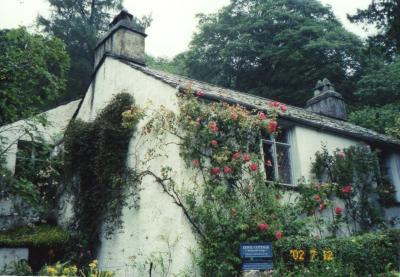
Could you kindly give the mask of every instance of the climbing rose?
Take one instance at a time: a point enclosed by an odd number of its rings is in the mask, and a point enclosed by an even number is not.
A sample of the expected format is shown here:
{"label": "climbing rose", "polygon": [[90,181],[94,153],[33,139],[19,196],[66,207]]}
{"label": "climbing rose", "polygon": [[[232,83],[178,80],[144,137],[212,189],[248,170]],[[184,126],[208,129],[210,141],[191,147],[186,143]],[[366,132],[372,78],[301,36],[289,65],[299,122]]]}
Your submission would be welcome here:
{"label": "climbing rose", "polygon": [[343,187],[342,192],[346,194],[348,194],[352,192],[352,188],[351,185],[347,185]]}
{"label": "climbing rose", "polygon": [[226,166],[225,165],[223,170],[225,174],[229,174],[233,173],[233,171],[231,167]]}
{"label": "climbing rose", "polygon": [[338,216],[342,214],[343,210],[342,208],[338,207],[336,207],[335,210],[336,215],[338,215]]}
{"label": "climbing rose", "polygon": [[196,159],[192,161],[193,166],[198,167],[200,166],[200,161],[197,159]]}
{"label": "climbing rose", "polygon": [[251,160],[251,158],[250,154],[247,153],[243,155],[243,160],[246,161],[246,162]]}
{"label": "climbing rose", "polygon": [[213,146],[217,146],[218,145],[218,141],[216,140],[212,140],[211,143]]}
{"label": "climbing rose", "polygon": [[265,114],[266,113],[260,112],[258,115],[259,119],[261,120],[265,120],[267,118]]}
{"label": "climbing rose", "polygon": [[232,160],[236,160],[241,156],[240,152],[235,152],[232,156]]}
{"label": "climbing rose", "polygon": [[218,167],[213,167],[211,170],[211,174],[214,175],[216,175],[220,173],[220,168]]}
{"label": "climbing rose", "polygon": [[211,121],[209,124],[209,126],[212,132],[217,133],[219,129],[218,130],[217,123],[215,121]]}
{"label": "climbing rose", "polygon": [[315,201],[320,202],[321,200],[320,196],[319,195],[315,195],[314,198]]}
{"label": "climbing rose", "polygon": [[283,232],[281,231],[277,231],[275,234],[275,238],[278,240],[282,238],[283,236]]}
{"label": "climbing rose", "polygon": [[287,106],[285,104],[281,104],[280,109],[282,112],[286,112],[287,110]]}
{"label": "climbing rose", "polygon": [[251,163],[249,166],[249,168],[253,171],[257,171],[258,167],[256,163]]}
{"label": "climbing rose", "polygon": [[204,91],[200,89],[196,91],[196,96],[201,97],[205,95]]}
{"label": "climbing rose", "polygon": [[268,130],[271,134],[272,133],[277,131],[277,121],[273,120],[270,120],[268,124]]}
{"label": "climbing rose", "polygon": [[269,227],[269,225],[265,223],[259,223],[258,226],[259,230],[263,232],[267,230]]}

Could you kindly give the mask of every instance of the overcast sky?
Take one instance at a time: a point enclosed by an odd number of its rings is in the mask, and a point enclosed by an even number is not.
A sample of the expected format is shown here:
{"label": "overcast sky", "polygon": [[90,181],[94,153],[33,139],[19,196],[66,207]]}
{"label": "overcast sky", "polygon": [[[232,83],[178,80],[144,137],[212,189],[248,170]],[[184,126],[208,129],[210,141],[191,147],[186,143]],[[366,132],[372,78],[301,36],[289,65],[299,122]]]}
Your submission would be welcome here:
{"label": "overcast sky", "polygon": [[[124,5],[134,15],[139,16],[151,14],[153,19],[152,25],[147,29],[146,48],[147,53],[157,56],[171,57],[187,49],[189,43],[193,34],[196,30],[197,22],[195,15],[199,13],[209,13],[219,11],[217,10],[229,3],[229,0],[129,0],[125,0]],[[46,0],[0,0],[0,29],[5,28],[14,28],[20,25],[25,26],[34,26],[34,22],[38,14],[49,15],[49,7]],[[351,14],[355,12],[357,8],[366,8],[371,1],[369,0],[321,0],[322,3],[331,5],[335,14],[342,22],[347,29],[365,38],[366,34],[359,26],[349,23],[346,17],[347,12]]]}

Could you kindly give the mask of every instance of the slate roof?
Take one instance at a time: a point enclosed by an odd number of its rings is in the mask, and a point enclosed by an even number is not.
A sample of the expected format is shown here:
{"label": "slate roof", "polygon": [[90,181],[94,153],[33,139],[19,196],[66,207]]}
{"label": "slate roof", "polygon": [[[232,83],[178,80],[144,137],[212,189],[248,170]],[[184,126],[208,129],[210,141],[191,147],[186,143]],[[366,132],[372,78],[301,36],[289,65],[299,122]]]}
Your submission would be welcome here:
{"label": "slate roof", "polygon": [[[132,62],[119,59],[122,62],[148,75],[182,91],[190,83],[192,89],[196,90],[200,89],[205,93],[204,98],[215,101],[222,101],[234,104],[238,104],[253,109],[262,110],[267,112],[271,109],[268,104],[272,100],[257,96],[229,89],[220,87],[203,82],[153,69]],[[301,125],[309,126],[321,131],[330,132],[356,138],[366,142],[394,147],[400,149],[400,140],[381,134],[369,129],[347,122],[314,113],[298,107],[288,105],[288,111],[280,117]]]}

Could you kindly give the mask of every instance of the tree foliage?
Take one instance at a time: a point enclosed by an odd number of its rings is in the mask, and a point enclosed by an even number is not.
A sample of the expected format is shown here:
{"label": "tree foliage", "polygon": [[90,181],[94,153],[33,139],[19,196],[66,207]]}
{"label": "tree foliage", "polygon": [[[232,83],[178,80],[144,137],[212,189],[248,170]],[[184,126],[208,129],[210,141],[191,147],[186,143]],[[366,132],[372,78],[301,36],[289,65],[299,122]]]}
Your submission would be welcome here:
{"label": "tree foliage", "polygon": [[69,58],[64,45],[59,39],[53,38],[46,38],[40,35],[35,35],[29,34],[25,28],[0,31],[0,125],[14,121],[29,116],[42,109],[50,102],[57,98],[65,89],[65,77],[69,64]]}
{"label": "tree foliage", "polygon": [[373,46],[379,46],[385,49],[389,53],[397,52],[400,48],[400,2],[397,0],[373,0],[371,4],[365,10],[358,9],[355,15],[348,15],[349,21],[356,23],[363,23],[367,25],[371,25],[377,28],[378,33],[369,39]]}
{"label": "tree foliage", "polygon": [[[351,93],[353,89],[353,80],[359,71],[362,62],[361,55],[362,43],[356,36],[346,31],[332,13],[331,9],[322,5],[316,0],[299,1],[295,0],[252,0],[248,1],[238,0],[232,0],[228,6],[222,9],[216,14],[200,16],[200,31],[196,34],[186,55],[186,72],[189,76],[224,86],[254,93],[265,97],[274,98],[296,105],[304,105],[305,101],[311,97],[311,93],[316,80],[326,77],[334,83],[339,91]],[[351,99],[352,95],[345,95]]]}
{"label": "tree foliage", "polygon": [[68,95],[63,97],[68,99],[75,98],[82,95],[89,84],[93,66],[93,51],[97,41],[102,33],[106,32],[112,15],[116,14],[118,10],[122,8],[122,0],[49,0],[51,8],[51,17],[47,19],[42,16],[38,16],[38,25],[43,28],[44,33],[60,38],[67,46],[67,51],[71,58],[71,69],[68,75]]}

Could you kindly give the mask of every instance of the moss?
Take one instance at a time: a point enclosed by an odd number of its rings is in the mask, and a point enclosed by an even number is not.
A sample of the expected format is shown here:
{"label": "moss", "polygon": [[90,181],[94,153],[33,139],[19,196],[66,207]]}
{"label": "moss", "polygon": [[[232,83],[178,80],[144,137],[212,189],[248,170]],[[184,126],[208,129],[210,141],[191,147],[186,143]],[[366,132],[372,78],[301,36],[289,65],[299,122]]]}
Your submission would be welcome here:
{"label": "moss", "polygon": [[33,227],[28,227],[26,226],[13,229],[0,233],[0,247],[50,247],[66,245],[69,241],[70,238],[68,233],[59,226],[45,225],[40,225]]}

